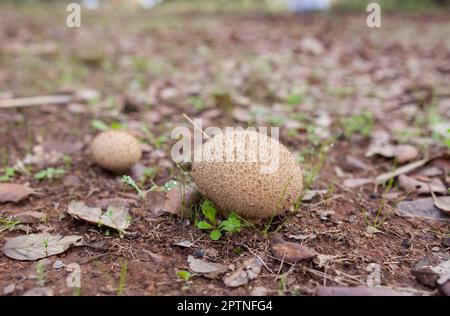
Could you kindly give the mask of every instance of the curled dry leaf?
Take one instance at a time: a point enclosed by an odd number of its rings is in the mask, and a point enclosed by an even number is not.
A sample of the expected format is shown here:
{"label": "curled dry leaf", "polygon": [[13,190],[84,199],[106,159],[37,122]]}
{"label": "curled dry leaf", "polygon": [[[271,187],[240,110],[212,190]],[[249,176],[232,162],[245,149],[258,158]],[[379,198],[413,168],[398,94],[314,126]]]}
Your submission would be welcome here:
{"label": "curled dry leaf", "polygon": [[209,278],[213,279],[218,277],[219,275],[224,273],[228,271],[228,269],[225,265],[217,263],[208,262],[200,259],[196,259],[192,256],[188,256],[188,258],[189,268],[195,273],[197,273]]}
{"label": "curled dry leaf", "polygon": [[255,258],[248,258],[243,261],[239,268],[232,272],[226,274],[222,279],[224,283],[227,287],[238,287],[247,284],[251,280],[256,279],[260,272],[261,271],[262,263],[258,258],[254,257]]}
{"label": "curled dry leaf", "polygon": [[278,240],[272,240],[271,252],[276,258],[285,262],[292,263],[296,263],[302,260],[310,259],[316,256],[317,252],[305,246],[296,243],[283,241],[279,242]]}
{"label": "curled dry leaf", "polygon": [[408,192],[412,192],[421,194],[433,192],[441,193],[445,193],[447,190],[445,186],[440,179],[436,178],[432,178],[429,182],[421,181],[409,176],[403,175],[399,175],[398,179],[399,187]]}
{"label": "curled dry leaf", "polygon": [[9,257],[18,260],[27,260],[32,261],[62,253],[72,246],[80,246],[82,241],[82,236],[72,235],[74,236],[68,236],[52,235],[45,233],[33,234],[21,236],[9,239],[4,246],[3,249],[4,254]]}
{"label": "curled dry leaf", "polygon": [[77,219],[86,221],[92,224],[102,225],[121,231],[125,231],[131,223],[131,217],[128,212],[129,206],[128,204],[120,199],[116,199],[109,204],[107,209],[104,213],[100,207],[90,207],[81,201],[71,201],[68,207],[68,213],[72,216]]}
{"label": "curled dry leaf", "polygon": [[30,195],[35,193],[34,189],[21,185],[17,184],[7,183],[0,183],[0,203],[11,202],[17,203],[24,199]]}
{"label": "curled dry leaf", "polygon": [[440,210],[445,214],[449,216],[450,216],[450,197],[448,196],[444,196],[446,197],[433,197],[434,202],[434,206]]}

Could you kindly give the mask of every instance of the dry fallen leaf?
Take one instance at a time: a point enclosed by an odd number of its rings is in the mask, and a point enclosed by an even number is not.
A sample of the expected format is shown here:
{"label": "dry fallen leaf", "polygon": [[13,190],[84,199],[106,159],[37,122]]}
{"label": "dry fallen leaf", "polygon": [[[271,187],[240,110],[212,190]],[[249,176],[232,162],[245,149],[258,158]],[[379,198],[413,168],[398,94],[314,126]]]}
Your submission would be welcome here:
{"label": "dry fallen leaf", "polygon": [[419,152],[417,148],[411,145],[406,144],[404,145],[398,145],[394,147],[394,155],[397,161],[402,164],[403,163],[415,160],[418,156]]}
{"label": "dry fallen leaf", "polygon": [[272,239],[271,252],[276,258],[285,262],[292,263],[296,263],[302,260],[310,259],[316,256],[317,252],[305,246],[296,243],[276,240],[277,239]]}
{"label": "dry fallen leaf", "polygon": [[412,192],[421,194],[433,192],[442,193],[446,193],[447,189],[440,179],[436,178],[432,178],[429,183],[415,179],[412,177],[408,176],[401,174],[403,175],[399,175],[398,180],[399,187],[408,192]]}
{"label": "dry fallen leaf", "polygon": [[83,236],[68,236],[52,235],[45,233],[40,234],[33,234],[21,236],[9,239],[4,246],[3,249],[4,254],[9,257],[18,260],[36,260],[58,254],[62,253],[72,246],[80,246],[82,241]]}
{"label": "dry fallen leaf", "polygon": [[46,214],[42,212],[30,211],[25,211],[27,212],[23,212],[16,214],[15,213],[12,217],[13,219],[18,221],[23,224],[34,224],[39,223],[43,221],[47,218]]}
{"label": "dry fallen leaf", "polygon": [[224,273],[228,271],[228,267],[222,264],[209,262],[199,259],[197,259],[192,256],[188,256],[188,258],[189,268],[194,272],[202,275],[208,278],[214,279],[215,278]]}
{"label": "dry fallen leaf", "polygon": [[72,216],[77,219],[86,221],[92,224],[102,225],[121,231],[125,231],[131,223],[131,217],[128,212],[129,206],[126,202],[120,199],[116,199],[109,204],[107,210],[103,213],[101,207],[90,207],[81,201],[71,201],[68,207],[68,213]]}
{"label": "dry fallen leaf", "polygon": [[432,198],[420,198],[422,199],[417,199],[413,201],[405,201],[398,203],[395,213],[400,216],[407,217],[416,217],[437,220],[443,220],[450,221],[450,217],[445,215],[434,206],[434,202]]}
{"label": "dry fallen leaf", "polygon": [[22,185],[9,183],[0,183],[0,203],[8,202],[12,202],[17,203],[24,199],[35,192],[33,189]]}
{"label": "dry fallen leaf", "polygon": [[167,212],[173,214],[183,217],[191,217],[191,206],[197,202],[200,198],[200,193],[195,187],[188,185],[185,186],[178,186],[172,189],[166,193],[166,198],[163,209]]}
{"label": "dry fallen leaf", "polygon": [[450,216],[450,197],[448,196],[440,197],[436,197],[434,193],[432,192],[431,191],[434,204],[435,207],[437,208],[445,214]]}

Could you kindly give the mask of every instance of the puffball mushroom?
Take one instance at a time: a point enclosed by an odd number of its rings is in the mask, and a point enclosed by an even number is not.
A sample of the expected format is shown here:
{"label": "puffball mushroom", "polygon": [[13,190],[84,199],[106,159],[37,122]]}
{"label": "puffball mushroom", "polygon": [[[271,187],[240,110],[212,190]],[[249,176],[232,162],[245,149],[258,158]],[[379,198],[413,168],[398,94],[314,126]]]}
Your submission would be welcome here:
{"label": "puffball mushroom", "polygon": [[98,134],[92,141],[90,148],[93,161],[99,166],[110,171],[117,173],[125,171],[140,160],[142,155],[141,143],[134,137],[126,132],[118,131],[108,131]]}
{"label": "puffball mushroom", "polygon": [[220,211],[226,215],[232,212],[246,219],[255,220],[263,219],[282,214],[296,203],[300,196],[302,188],[302,170],[288,149],[277,140],[257,132],[248,130],[235,130],[226,132],[217,135],[201,146],[202,157],[201,161],[194,159],[192,166],[191,174],[200,192],[212,201]]}

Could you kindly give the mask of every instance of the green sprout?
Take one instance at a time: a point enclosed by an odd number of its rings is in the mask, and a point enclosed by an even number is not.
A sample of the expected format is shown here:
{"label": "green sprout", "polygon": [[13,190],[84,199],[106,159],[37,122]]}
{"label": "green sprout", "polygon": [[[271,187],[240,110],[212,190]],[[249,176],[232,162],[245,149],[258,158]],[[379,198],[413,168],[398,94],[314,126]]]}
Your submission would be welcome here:
{"label": "green sprout", "polygon": [[0,182],[7,182],[11,180],[14,177],[15,173],[16,170],[12,167],[8,167],[8,166],[3,169],[2,170],[3,174],[4,175],[0,176]]}
{"label": "green sprout", "polygon": [[54,168],[50,167],[42,170],[35,174],[34,178],[38,180],[49,179],[53,179],[65,173],[65,170],[61,168]]}
{"label": "green sprout", "polygon": [[130,186],[134,189],[135,189],[138,194],[138,195],[141,199],[145,198],[145,192],[140,189],[136,183],[130,176],[126,175],[124,175],[121,180],[121,182]]}
{"label": "green sprout", "polygon": [[217,215],[217,211],[213,204],[210,201],[206,200],[201,204],[201,211],[205,218],[204,220],[197,222],[197,228],[204,230],[210,230],[210,238],[213,240],[217,240],[221,238],[223,232],[231,233],[241,231],[242,223],[239,217],[235,214],[231,213],[227,219],[222,221],[219,224],[216,215]]}

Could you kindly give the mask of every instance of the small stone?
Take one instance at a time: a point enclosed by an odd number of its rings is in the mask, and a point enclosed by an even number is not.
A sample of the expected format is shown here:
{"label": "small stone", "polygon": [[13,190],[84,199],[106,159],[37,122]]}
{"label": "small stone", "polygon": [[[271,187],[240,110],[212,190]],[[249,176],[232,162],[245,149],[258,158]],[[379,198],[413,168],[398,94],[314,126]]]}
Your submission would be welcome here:
{"label": "small stone", "polygon": [[250,292],[250,296],[267,296],[268,291],[265,287],[261,286],[257,286]]}
{"label": "small stone", "polygon": [[437,252],[441,249],[438,247],[433,247],[431,250],[434,252]]}
{"label": "small stone", "polygon": [[15,284],[9,284],[9,285],[4,287],[3,290],[4,295],[8,295],[14,292],[15,288],[16,290]]}
{"label": "small stone", "polygon": [[204,257],[205,253],[205,251],[201,248],[197,248],[194,253],[194,257],[199,258],[200,258]]}
{"label": "small stone", "polygon": [[65,265],[62,260],[56,260],[54,264],[53,263],[53,268],[57,270],[58,270],[64,267]]}

